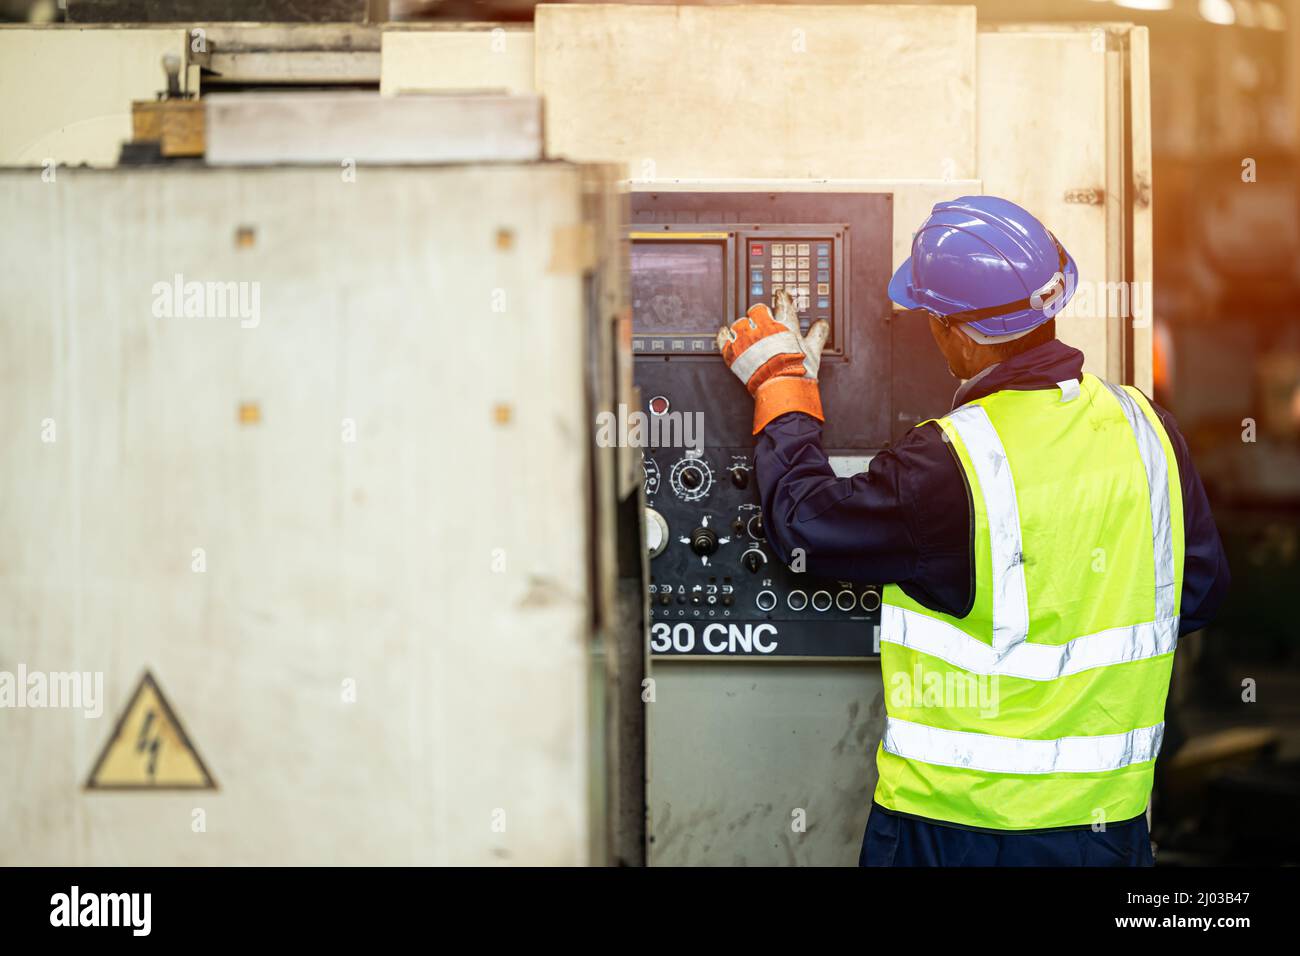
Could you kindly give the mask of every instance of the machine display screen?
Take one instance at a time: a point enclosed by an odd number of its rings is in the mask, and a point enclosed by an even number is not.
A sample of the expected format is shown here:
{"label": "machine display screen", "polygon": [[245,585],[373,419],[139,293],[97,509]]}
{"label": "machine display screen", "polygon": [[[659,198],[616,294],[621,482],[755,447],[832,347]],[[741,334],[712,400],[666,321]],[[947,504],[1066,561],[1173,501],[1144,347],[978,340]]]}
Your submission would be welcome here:
{"label": "machine display screen", "polygon": [[631,244],[631,283],[634,328],[637,333],[648,335],[711,335],[730,320],[726,312],[725,243],[694,241],[636,241]]}

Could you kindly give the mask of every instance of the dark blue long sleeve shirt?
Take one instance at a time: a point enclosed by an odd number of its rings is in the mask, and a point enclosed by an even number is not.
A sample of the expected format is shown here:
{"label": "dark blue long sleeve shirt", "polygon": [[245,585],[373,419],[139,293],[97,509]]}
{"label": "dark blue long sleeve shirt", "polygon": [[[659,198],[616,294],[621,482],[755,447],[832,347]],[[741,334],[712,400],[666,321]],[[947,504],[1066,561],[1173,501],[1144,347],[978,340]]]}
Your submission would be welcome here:
{"label": "dark blue long sleeve shirt", "polygon": [[[808,573],[849,581],[899,585],[906,594],[931,609],[961,617],[970,612],[975,593],[972,521],[963,471],[952,449],[933,422],[914,428],[898,443],[874,456],[866,473],[844,478],[836,477],[821,444],[821,423],[809,416],[793,412],[771,422],[757,438],[755,460],[767,539],[780,558],[788,563],[795,548],[803,549]],[[1179,634],[1187,634],[1204,626],[1215,614],[1230,584],[1227,562],[1202,484],[1172,415],[1152,403],[1170,438],[1177,461],[1182,488],[1185,555]],[[1039,390],[1081,375],[1084,354],[1058,341],[1050,341],[999,364],[962,386],[953,407],[1004,389]]]}

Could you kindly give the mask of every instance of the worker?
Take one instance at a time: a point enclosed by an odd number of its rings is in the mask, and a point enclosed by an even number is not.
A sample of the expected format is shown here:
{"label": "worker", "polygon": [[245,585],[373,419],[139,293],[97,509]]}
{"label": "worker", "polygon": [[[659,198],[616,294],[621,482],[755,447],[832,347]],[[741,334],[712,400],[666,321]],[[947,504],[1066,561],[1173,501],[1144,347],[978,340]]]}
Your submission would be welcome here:
{"label": "worker", "polygon": [[880,632],[886,718],[877,756],[878,781],[859,860],[864,865],[1147,865],[1153,862],[1146,817],[1177,638],[1208,623],[1227,591],[1229,572],[1205,493],[1173,418],[1135,389],[1082,373],[1085,355],[1055,338],[1055,319],[1079,285],[1077,264],[1052,233],[1022,207],[998,197],[971,196],[937,204],[915,234],[911,252],[889,284],[889,297],[905,309],[894,321],[925,321],[959,385],[948,414],[921,424],[873,458],[866,473],[837,478],[822,446],[818,368],[829,329],[820,321],[802,334],[792,298],[783,291],[717,334],[722,357],[755,399],[756,469],[768,542],[782,561],[815,576],[884,584]]}

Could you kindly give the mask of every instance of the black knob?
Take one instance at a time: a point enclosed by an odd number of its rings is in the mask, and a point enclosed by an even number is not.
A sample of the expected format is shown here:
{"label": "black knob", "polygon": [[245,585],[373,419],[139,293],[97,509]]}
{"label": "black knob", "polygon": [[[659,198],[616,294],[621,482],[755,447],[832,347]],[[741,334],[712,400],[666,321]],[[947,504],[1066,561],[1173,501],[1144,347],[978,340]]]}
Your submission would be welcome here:
{"label": "black knob", "polygon": [[742,565],[751,573],[757,573],[763,566],[766,563],[761,553],[755,550],[746,551],[742,558]]}
{"label": "black knob", "polygon": [[691,532],[690,539],[690,546],[695,554],[703,556],[711,555],[717,551],[719,543],[717,534],[712,530],[706,527],[698,527]]}
{"label": "black knob", "polygon": [[748,469],[737,467],[733,467],[730,471],[732,482],[736,488],[743,489],[747,487],[749,482],[749,473]]}
{"label": "black knob", "polygon": [[680,475],[680,481],[683,487],[687,489],[693,490],[701,486],[703,479],[703,474],[697,467],[688,467],[683,469]]}

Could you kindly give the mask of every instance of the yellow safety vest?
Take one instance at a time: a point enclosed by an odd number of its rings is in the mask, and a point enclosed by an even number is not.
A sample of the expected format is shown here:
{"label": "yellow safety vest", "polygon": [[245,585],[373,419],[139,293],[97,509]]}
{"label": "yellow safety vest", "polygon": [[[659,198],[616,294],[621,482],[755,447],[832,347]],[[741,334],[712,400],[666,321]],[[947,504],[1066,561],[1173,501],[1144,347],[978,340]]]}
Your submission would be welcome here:
{"label": "yellow safety vest", "polygon": [[1115,823],[1144,813],[1149,797],[1178,629],[1184,550],[1181,488],[1174,451],[1159,419],[1142,393],[1088,376],[1053,389],[998,392],[962,406],[938,421],[966,473],[974,530],[974,604],[962,619],[926,608],[892,585],[883,592],[881,652],[887,720],[877,759],[879,774],[876,802],[887,809],[974,827],[1015,830]]}

